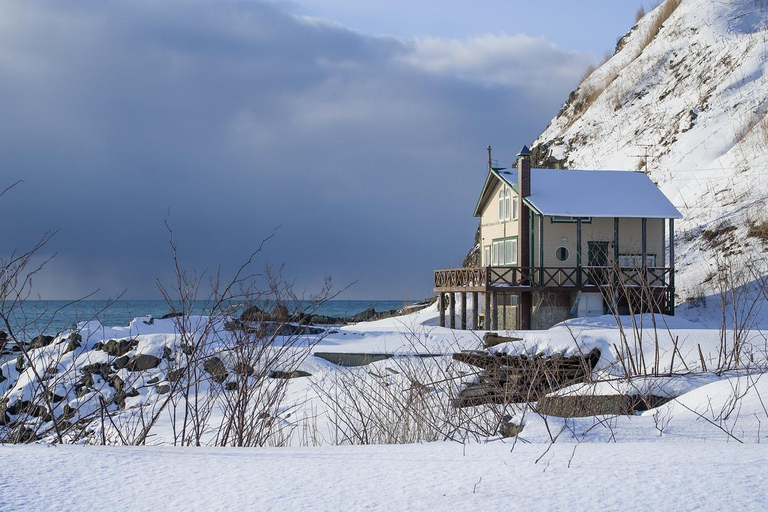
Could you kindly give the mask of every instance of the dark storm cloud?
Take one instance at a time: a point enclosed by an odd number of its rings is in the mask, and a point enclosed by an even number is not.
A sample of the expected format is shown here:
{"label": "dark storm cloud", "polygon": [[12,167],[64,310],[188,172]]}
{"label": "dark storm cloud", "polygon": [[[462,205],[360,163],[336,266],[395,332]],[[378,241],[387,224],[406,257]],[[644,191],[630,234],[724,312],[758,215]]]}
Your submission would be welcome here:
{"label": "dark storm cloud", "polygon": [[51,247],[59,255],[38,280],[37,292],[50,297],[71,297],[98,288],[107,296],[128,287],[128,297],[155,297],[154,277],[167,277],[171,262],[163,223],[168,211],[186,265],[199,269],[220,264],[230,269],[278,225],[282,226],[259,262],[283,263],[300,287],[313,288],[326,273],[341,284],[360,279],[346,297],[403,298],[429,294],[431,268],[459,263],[471,243],[476,221],[470,215],[484,176],[485,148],[490,143],[507,164],[522,144],[531,142],[556,110],[591,56],[564,51],[542,40],[523,36],[491,36],[462,41],[434,39],[402,40],[358,34],[334,23],[297,16],[288,5],[253,1],[146,1],[4,2],[0,10],[0,168],[6,184],[21,178],[27,183],[0,201],[0,233],[7,246],[25,246],[46,229],[62,228]]}

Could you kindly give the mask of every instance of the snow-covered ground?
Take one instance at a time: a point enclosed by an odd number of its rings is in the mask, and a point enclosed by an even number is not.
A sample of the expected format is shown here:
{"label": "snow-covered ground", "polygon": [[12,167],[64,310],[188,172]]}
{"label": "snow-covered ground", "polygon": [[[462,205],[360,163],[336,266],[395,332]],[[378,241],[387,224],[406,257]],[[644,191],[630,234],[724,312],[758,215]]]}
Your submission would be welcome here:
{"label": "snow-covered ground", "polygon": [[[136,389],[120,409],[114,404],[108,410],[115,424],[93,415],[87,434],[62,445],[51,432],[37,445],[0,445],[0,510],[84,510],[99,506],[116,510],[341,509],[401,510],[550,509],[698,509],[763,510],[768,504],[768,378],[763,377],[768,359],[762,317],[742,337],[744,359],[730,370],[715,373],[723,332],[700,311],[681,310],[692,318],[651,316],[621,317],[622,330],[611,316],[575,319],[546,331],[506,332],[523,340],[495,346],[493,352],[512,354],[569,354],[599,348],[602,354],[595,373],[600,383],[570,386],[557,394],[648,394],[678,398],[653,409],[629,416],[617,415],[566,419],[538,414],[530,406],[442,408],[459,388],[465,368],[453,366],[449,353],[482,347],[482,331],[455,331],[437,326],[438,313],[434,306],[410,315],[331,329],[325,336],[304,335],[292,340],[290,351],[310,353],[291,368],[311,375],[287,380],[284,396],[272,412],[283,432],[261,448],[219,447],[228,398],[236,391],[223,389],[232,380],[231,361],[227,360],[225,322],[214,322],[219,356],[231,373],[224,383],[201,382],[200,395],[215,397],[200,440],[204,447],[177,447],[181,407],[165,407],[143,446],[93,446],[103,441],[120,445],[119,429],[129,442],[134,439],[140,411],[155,411],[166,395],[158,387],[168,381],[168,372],[180,364],[179,337],[173,320],[135,319],[128,327],[106,328],[95,323],[81,324],[82,345],[66,352],[66,341],[33,350],[42,373],[57,358],[60,392],[68,396],[55,407],[72,406],[98,395],[115,398],[114,383],[94,382],[92,391],[72,393],[84,367],[97,363],[111,367],[116,359],[97,344],[110,339],[134,339],[138,342],[126,352],[129,360],[144,354],[157,356],[158,366],[142,371],[118,370],[125,389]],[[405,432],[402,419],[392,416],[402,404],[385,404],[386,399],[414,389],[427,390],[422,408],[448,416],[442,427],[469,420],[491,428],[449,441],[414,421],[407,428],[422,427],[423,433]],[[2,399],[29,398],[35,391],[29,369],[18,372],[12,361],[3,365]],[[396,357],[356,368],[339,367],[310,354],[334,351],[344,353],[388,353]],[[639,353],[622,353],[624,335],[630,348],[643,340],[641,351],[650,363],[659,348],[656,375],[625,379],[622,368]],[[517,438],[503,438],[494,428],[501,414],[523,427]],[[368,441],[350,434],[366,426]],[[372,404],[361,399],[373,393],[382,399]],[[207,325],[202,317],[190,319],[189,325]],[[415,385],[411,377],[436,379]],[[702,373],[701,355],[711,371]],[[275,345],[289,341],[278,336]]]}
{"label": "snow-covered ground", "polygon": [[560,445],[516,444],[498,442],[486,444],[437,443],[406,445],[244,449],[144,447],[0,446],[0,510],[73,511],[101,509],[118,511],[160,510],[301,510],[324,511],[351,510],[667,510],[764,510],[768,505],[768,445],[745,446],[735,443],[639,443]]}

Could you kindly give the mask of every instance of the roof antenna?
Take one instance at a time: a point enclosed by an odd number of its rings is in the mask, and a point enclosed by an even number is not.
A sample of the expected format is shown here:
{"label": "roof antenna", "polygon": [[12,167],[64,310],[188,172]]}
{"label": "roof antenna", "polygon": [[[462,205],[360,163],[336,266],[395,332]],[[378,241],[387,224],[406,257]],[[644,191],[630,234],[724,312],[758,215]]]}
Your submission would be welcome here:
{"label": "roof antenna", "polygon": [[492,149],[490,145],[489,145],[487,149],[488,155],[488,171],[490,172],[492,169],[492,160],[491,153]]}

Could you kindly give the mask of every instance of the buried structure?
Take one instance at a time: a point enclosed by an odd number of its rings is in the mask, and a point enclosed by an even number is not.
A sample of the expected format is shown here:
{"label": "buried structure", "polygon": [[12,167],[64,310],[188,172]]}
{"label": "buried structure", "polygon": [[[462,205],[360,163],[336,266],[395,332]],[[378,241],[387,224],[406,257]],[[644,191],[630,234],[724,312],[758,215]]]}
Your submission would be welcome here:
{"label": "buried structure", "polygon": [[[434,272],[434,291],[439,294],[440,326],[446,326],[446,308],[451,328],[456,328],[456,298],[460,299],[459,328],[512,329],[545,329],[570,317],[647,312],[674,314],[674,220],[683,216],[648,177],[642,172],[545,169],[531,169],[530,149],[522,147],[516,169],[492,168],[489,149],[489,170],[473,215],[480,218],[480,267],[438,270]],[[467,294],[472,300],[472,319],[467,318]]]}

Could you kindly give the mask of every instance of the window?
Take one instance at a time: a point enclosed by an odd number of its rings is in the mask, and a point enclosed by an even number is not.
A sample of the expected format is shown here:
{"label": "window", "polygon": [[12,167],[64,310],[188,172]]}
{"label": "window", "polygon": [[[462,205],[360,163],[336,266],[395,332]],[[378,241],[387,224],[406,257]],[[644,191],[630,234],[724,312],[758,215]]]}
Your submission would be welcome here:
{"label": "window", "polygon": [[510,189],[504,187],[499,191],[498,198],[498,212],[500,221],[506,221],[517,218],[516,210],[517,198],[512,198],[511,195]]}
{"label": "window", "polygon": [[484,245],[483,264],[485,266],[487,266],[491,265],[491,246],[487,245],[485,247]]}
{"label": "window", "polygon": [[558,261],[563,262],[567,261],[568,260],[570,255],[568,250],[566,247],[560,246],[562,247],[557,248],[555,254]]}
{"label": "window", "polygon": [[517,238],[515,237],[504,239],[494,240],[492,244],[492,266],[504,266],[517,264]]}
{"label": "window", "polygon": [[[619,256],[619,267],[624,268],[642,268],[642,254],[623,254]],[[656,254],[646,254],[646,267],[656,267]]]}

